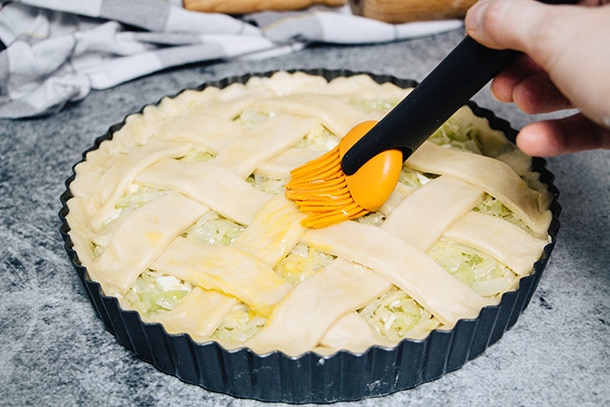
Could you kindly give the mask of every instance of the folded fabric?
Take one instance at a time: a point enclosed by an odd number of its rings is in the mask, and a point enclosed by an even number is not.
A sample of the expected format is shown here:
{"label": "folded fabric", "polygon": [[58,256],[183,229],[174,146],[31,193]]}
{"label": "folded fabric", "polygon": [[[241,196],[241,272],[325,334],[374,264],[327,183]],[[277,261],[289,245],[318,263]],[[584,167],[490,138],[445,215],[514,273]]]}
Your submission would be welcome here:
{"label": "folded fabric", "polygon": [[93,90],[107,89],[130,80],[168,68],[198,62],[239,58],[267,58],[297,51],[314,42],[344,44],[389,42],[433,34],[458,28],[463,24],[459,20],[413,23],[394,25],[352,15],[348,7],[331,8],[316,6],[300,11],[255,13],[241,16],[188,11],[183,8],[179,0],[88,0],[23,0],[16,2],[0,2],[0,41],[7,47],[0,52],[0,118],[14,119],[52,114],[62,109],[68,102],[82,100]]}

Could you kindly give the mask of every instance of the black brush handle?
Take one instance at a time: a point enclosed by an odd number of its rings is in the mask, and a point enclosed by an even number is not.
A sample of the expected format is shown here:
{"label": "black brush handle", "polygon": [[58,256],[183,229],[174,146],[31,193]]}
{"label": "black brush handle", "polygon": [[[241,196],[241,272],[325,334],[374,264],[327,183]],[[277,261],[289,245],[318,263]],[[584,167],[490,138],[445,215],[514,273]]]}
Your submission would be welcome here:
{"label": "black brush handle", "polygon": [[[511,50],[498,50],[487,48],[467,36],[442,60],[440,64],[397,105],[364,136],[346,152],[341,162],[343,172],[347,175],[352,175],[365,163],[380,152],[392,149],[401,149],[405,160],[435,131],[461,107],[465,104],[495,76],[510,64],[519,52]],[[542,2],[552,4],[567,4],[575,2],[568,0],[543,0]]]}

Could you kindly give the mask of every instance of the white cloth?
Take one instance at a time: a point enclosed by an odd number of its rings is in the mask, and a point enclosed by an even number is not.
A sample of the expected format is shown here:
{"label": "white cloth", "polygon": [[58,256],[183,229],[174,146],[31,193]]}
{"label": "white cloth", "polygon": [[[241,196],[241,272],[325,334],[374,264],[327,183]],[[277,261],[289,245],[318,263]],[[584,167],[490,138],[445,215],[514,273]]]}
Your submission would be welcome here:
{"label": "white cloth", "polygon": [[451,20],[393,25],[353,15],[347,7],[331,8],[316,6],[300,11],[254,13],[236,17],[223,14],[194,12],[183,9],[179,0],[22,0],[10,2],[0,2],[0,41],[7,47],[0,52],[0,118],[14,119],[52,114],[60,110],[66,103],[83,99],[93,90],[106,89],[138,77],[178,65],[214,60],[227,60],[233,58],[266,58],[300,50],[313,42],[340,44],[380,43],[430,35],[462,27],[462,20]]}

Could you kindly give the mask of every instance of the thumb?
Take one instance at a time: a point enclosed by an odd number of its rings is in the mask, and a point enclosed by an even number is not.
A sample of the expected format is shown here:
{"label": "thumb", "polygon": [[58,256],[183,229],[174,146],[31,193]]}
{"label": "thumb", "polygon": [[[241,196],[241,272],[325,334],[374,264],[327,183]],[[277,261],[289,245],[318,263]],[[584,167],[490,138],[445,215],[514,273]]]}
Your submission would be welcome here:
{"label": "thumb", "polygon": [[[469,9],[465,18],[466,33],[476,41],[488,47],[498,49],[512,49],[536,56],[543,55],[545,50],[555,50],[554,44],[558,39],[557,32],[562,33],[561,27],[565,27],[565,21],[570,19],[572,8],[568,6],[552,6],[529,0],[514,0],[508,1],[486,0],[480,0]],[[539,63],[545,61],[535,61]]]}

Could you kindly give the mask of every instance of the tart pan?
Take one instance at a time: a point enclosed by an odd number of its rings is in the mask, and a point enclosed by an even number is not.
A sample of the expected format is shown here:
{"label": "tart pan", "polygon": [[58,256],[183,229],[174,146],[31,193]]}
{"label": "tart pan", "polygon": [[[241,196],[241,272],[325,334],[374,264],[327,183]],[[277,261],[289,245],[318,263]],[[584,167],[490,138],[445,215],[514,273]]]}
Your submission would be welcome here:
{"label": "tart pan", "polygon": [[[270,402],[303,403],[328,403],[378,397],[415,388],[419,385],[439,378],[480,355],[491,345],[498,341],[516,322],[529,303],[541,277],[556,241],[559,224],[558,218],[561,208],[557,200],[559,193],[553,182],[554,176],[547,168],[545,159],[533,158],[532,165],[553,196],[551,207],[553,218],[549,228],[550,242],[544,249],[541,259],[533,264],[532,274],[522,278],[517,289],[504,294],[498,305],[484,307],[476,318],[459,320],[452,330],[435,330],[423,340],[404,339],[392,348],[373,346],[361,354],[342,350],[329,356],[310,352],[296,357],[288,356],[278,351],[260,355],[246,348],[227,350],[216,342],[197,343],[188,334],[168,334],[160,323],[144,323],[136,311],[122,309],[117,299],[104,294],[99,283],[91,280],[86,268],[80,262],[70,237],[70,227],[65,217],[68,211],[67,201],[71,198],[70,185],[75,176],[74,172],[65,182],[66,190],[61,196],[62,207],[59,213],[65,249],[91,303],[108,331],[125,347],[131,350],[141,359],[163,372],[208,390],[238,397]],[[298,70],[310,74],[322,76],[329,80],[337,77],[367,74],[379,83],[390,82],[404,88],[417,86],[415,81],[396,78],[392,76],[342,70]],[[486,118],[492,128],[503,132],[513,143],[517,132],[504,120],[498,118],[490,111],[470,102],[469,106],[477,116]],[[201,90],[209,86],[223,88],[233,83],[244,83],[254,76],[271,76],[275,71],[228,78],[203,84],[195,90]],[[88,151],[96,150],[103,141],[112,139],[114,133],[124,125],[125,121],[110,127],[105,135],[99,137],[91,148],[83,153],[82,161]]]}

